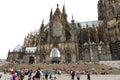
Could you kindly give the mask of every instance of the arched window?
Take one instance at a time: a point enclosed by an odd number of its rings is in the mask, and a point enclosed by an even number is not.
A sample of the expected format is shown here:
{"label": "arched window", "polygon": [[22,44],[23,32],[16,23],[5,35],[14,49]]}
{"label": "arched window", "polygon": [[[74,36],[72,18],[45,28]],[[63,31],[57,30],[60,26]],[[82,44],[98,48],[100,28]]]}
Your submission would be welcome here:
{"label": "arched window", "polygon": [[72,54],[68,53],[66,55],[66,62],[69,63],[71,62],[71,55]]}
{"label": "arched window", "polygon": [[89,62],[90,60],[90,53],[88,49],[85,49],[85,62]]}
{"label": "arched window", "polygon": [[94,61],[98,61],[98,52],[96,48],[91,49],[93,50],[93,57]]}
{"label": "arched window", "polygon": [[66,41],[70,41],[71,37],[71,33],[67,30],[65,30]]}
{"label": "arched window", "polygon": [[106,52],[104,47],[103,46],[101,50],[102,54],[103,54],[107,53]]}

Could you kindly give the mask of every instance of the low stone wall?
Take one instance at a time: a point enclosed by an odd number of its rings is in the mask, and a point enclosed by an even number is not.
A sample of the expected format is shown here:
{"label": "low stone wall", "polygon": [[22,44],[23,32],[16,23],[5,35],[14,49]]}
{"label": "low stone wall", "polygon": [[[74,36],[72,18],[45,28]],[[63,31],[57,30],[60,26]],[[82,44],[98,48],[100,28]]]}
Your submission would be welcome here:
{"label": "low stone wall", "polygon": [[120,69],[120,61],[99,61],[100,64],[104,64],[108,66],[115,67]]}

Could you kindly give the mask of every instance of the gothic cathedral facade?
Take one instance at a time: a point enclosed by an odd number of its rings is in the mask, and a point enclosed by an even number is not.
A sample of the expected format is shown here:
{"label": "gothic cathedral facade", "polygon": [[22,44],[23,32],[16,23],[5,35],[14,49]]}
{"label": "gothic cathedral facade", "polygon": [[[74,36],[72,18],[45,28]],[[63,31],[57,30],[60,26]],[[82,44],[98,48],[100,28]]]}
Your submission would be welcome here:
{"label": "gothic cathedral facade", "polygon": [[[54,14],[52,10],[51,10],[48,24],[45,25],[43,20],[42,23],[38,32],[30,33],[25,37],[24,42],[22,47],[18,50],[9,51],[7,60],[10,62],[18,62],[22,61],[25,63],[31,63],[50,62],[48,61],[57,62],[67,62],[65,63],[77,62],[81,60],[85,62],[97,62],[101,60],[110,60],[115,59],[120,60],[120,55],[118,54],[120,51],[120,30],[119,13],[120,5],[118,4],[119,0],[99,0],[98,5],[98,21],[82,22],[75,22],[73,18],[73,16],[70,24],[67,20],[67,16],[65,8],[65,6],[64,5],[62,11],[60,11],[58,4]],[[110,5],[109,6],[109,7],[106,6]],[[117,51],[117,52],[114,51],[118,50]],[[117,56],[117,57],[114,56],[118,55]],[[112,6],[112,10],[111,8]],[[119,10],[118,8],[119,6]]]}

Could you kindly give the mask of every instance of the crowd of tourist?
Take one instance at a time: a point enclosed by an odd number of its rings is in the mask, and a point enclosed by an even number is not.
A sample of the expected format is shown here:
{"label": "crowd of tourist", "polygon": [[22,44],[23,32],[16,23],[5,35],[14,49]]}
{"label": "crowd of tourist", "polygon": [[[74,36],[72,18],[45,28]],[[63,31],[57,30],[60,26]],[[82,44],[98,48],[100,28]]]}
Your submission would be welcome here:
{"label": "crowd of tourist", "polygon": [[[30,69],[22,68],[18,70],[10,68],[9,70],[5,70],[4,73],[4,74],[9,73],[9,79],[12,80],[24,80],[24,79],[27,75],[28,79],[29,80],[57,80],[57,76],[60,76],[62,73],[62,71],[66,72],[67,75],[68,73],[70,77],[71,75],[71,79],[74,80],[81,80],[80,77],[81,79],[81,75],[86,75],[87,76],[87,80],[90,80],[90,74],[94,74],[97,75],[97,72],[95,72],[95,68],[93,68],[90,70],[86,68],[84,69],[78,70],[80,69],[76,70],[73,68],[69,69],[65,69],[57,68],[59,69],[54,69],[51,71],[47,70],[43,70],[40,68],[38,68],[35,70]],[[0,79],[2,77],[1,73],[0,75]]]}
{"label": "crowd of tourist", "polygon": [[[12,80],[24,80],[25,76],[29,77],[28,78],[28,80],[57,80],[57,76],[60,76],[62,72],[62,69],[58,68],[60,69],[50,71],[46,70],[43,71],[41,68],[37,68],[35,71],[24,68],[18,69],[20,70],[12,69],[12,68],[6,71],[4,71],[4,74],[9,73],[9,79]],[[67,70],[66,73],[70,75],[72,80],[76,80],[80,80],[80,75],[85,74],[87,75],[87,79],[90,80],[90,75],[89,71],[85,70],[84,71],[82,70],[78,70],[70,69],[72,70]],[[0,75],[0,79],[2,76],[3,75]],[[76,79],[75,78],[76,75]]]}

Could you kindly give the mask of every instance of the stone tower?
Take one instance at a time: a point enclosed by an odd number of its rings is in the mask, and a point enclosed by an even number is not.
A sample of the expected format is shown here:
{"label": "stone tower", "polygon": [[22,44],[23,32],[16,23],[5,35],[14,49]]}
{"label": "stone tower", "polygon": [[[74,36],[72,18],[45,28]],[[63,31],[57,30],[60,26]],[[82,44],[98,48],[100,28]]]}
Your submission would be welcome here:
{"label": "stone tower", "polygon": [[[107,34],[108,42],[109,46],[110,44],[110,48],[113,58],[114,59],[120,59],[119,57],[120,57],[119,53],[120,55],[120,45],[119,47],[120,43],[120,17],[119,19],[120,15],[120,0],[99,0],[98,5],[98,18],[99,20],[103,20],[103,21],[105,25],[105,30]],[[114,57],[115,56],[117,57]]]}

